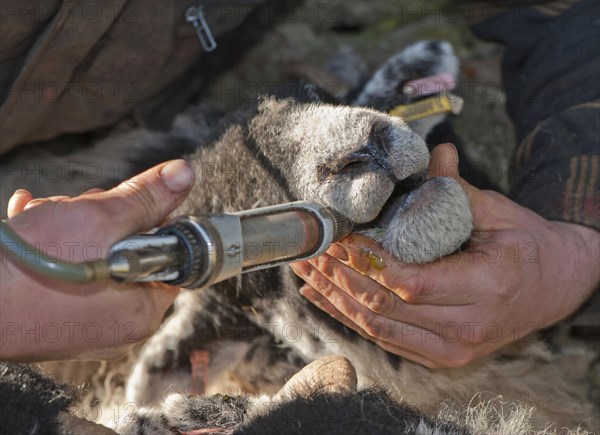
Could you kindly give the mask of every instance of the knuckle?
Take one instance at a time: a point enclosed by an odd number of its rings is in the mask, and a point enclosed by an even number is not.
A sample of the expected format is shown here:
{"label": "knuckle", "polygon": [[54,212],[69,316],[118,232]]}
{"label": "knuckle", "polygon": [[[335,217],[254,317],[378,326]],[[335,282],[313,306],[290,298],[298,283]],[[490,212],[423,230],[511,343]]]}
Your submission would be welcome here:
{"label": "knuckle", "polygon": [[496,296],[500,303],[509,303],[513,301],[517,295],[517,289],[510,281],[502,279],[498,279],[495,284],[495,292]]}
{"label": "knuckle", "polygon": [[371,267],[371,263],[369,261],[367,257],[364,253],[360,253],[352,252],[348,259],[346,263],[353,269],[363,275],[367,275]]}
{"label": "knuckle", "polygon": [[316,291],[321,294],[324,298],[329,299],[333,295],[332,287],[326,279],[320,279],[316,276],[311,280],[311,284]]}
{"label": "knuckle", "polygon": [[335,272],[334,264],[335,260],[331,257],[325,255],[317,258],[316,263],[320,272],[326,277],[331,278]]}
{"label": "knuckle", "polygon": [[149,215],[153,215],[158,207],[159,205],[150,191],[142,188],[135,189],[135,193],[132,197],[132,201],[144,214]]}
{"label": "knuckle", "polygon": [[376,291],[374,294],[364,297],[361,304],[371,311],[380,314],[384,314],[389,311],[390,307],[389,297],[390,297],[388,293],[383,291]]}
{"label": "knuckle", "polygon": [[129,208],[130,208],[148,225],[152,225],[156,219],[157,213],[162,209],[161,205],[152,190],[139,183],[131,183],[125,182],[123,185],[126,192],[125,199]]}
{"label": "knuckle", "polygon": [[398,294],[405,302],[412,303],[416,303],[421,301],[425,293],[424,281],[420,275],[415,275],[407,278],[398,279],[391,283],[389,288],[395,289]]}
{"label": "knuckle", "polygon": [[359,323],[366,334],[371,337],[380,338],[382,337],[383,330],[383,326],[381,322],[374,319],[365,319]]}

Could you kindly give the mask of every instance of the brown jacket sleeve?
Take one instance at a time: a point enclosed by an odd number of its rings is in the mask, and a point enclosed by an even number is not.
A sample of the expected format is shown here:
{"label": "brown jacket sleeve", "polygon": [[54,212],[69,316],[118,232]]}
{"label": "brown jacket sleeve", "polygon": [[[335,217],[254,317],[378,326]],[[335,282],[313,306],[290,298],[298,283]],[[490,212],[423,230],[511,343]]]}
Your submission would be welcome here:
{"label": "brown jacket sleeve", "polygon": [[[202,71],[197,66],[211,63],[210,54],[204,53],[193,25],[186,21],[185,11],[191,6],[204,5],[205,17],[218,43],[223,41],[222,37],[234,31],[263,1],[259,0],[239,0],[227,5],[199,0],[77,0],[41,0],[33,2],[3,2],[0,32],[0,155],[21,144],[50,139],[66,133],[85,132],[110,125],[136,110],[150,117],[157,110],[165,117],[172,116],[185,102],[178,101],[179,106],[168,108],[167,96],[189,98]],[[188,79],[177,83],[185,74]]]}

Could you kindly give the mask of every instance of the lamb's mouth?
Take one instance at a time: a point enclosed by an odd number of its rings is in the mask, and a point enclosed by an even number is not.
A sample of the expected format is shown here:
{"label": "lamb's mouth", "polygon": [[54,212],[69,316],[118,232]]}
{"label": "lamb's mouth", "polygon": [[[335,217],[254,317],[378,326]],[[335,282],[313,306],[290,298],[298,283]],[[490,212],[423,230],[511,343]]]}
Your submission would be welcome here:
{"label": "lamb's mouth", "polygon": [[399,205],[404,201],[409,194],[423,185],[427,180],[427,172],[421,172],[410,176],[397,183],[390,197],[384,206],[381,212],[392,203]]}
{"label": "lamb's mouth", "polygon": [[394,190],[383,206],[378,215],[374,220],[356,227],[358,229],[365,228],[369,228],[374,225],[380,227],[386,226],[389,220],[395,216],[398,209],[404,205],[405,201],[409,195],[423,185],[427,180],[427,172],[421,172],[412,175],[396,183]]}

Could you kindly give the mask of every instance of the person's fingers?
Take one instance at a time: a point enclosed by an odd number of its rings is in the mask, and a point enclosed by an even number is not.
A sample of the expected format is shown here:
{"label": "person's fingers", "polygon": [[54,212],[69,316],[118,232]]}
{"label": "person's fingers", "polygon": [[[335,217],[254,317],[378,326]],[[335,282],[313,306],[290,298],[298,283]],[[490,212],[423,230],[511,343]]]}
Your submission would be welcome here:
{"label": "person's fingers", "polygon": [[314,288],[307,284],[306,284],[299,289],[300,294],[313,304],[336,320],[353,330],[366,339],[371,339],[368,335],[346,317],[329,301],[325,298]]}
{"label": "person's fingers", "polygon": [[[353,298],[360,306],[366,309],[364,313],[370,312],[374,319],[377,316],[402,323],[404,328],[417,327],[426,331],[436,333],[440,330],[440,325],[453,323],[464,314],[462,306],[413,304],[405,302],[391,291],[337,261],[331,259],[319,262],[319,267],[315,266],[313,260],[293,265],[293,270],[315,289],[338,289]],[[471,336],[466,336],[465,341],[471,340]],[[326,298],[326,290],[320,291]],[[468,333],[467,329],[461,331],[461,337],[463,332]]]}
{"label": "person's fingers", "polygon": [[7,211],[8,218],[12,218],[22,211],[23,211],[28,202],[30,202],[33,198],[30,192],[24,189],[18,189],[14,193],[9,200],[8,204]]}
{"label": "person's fingers", "polygon": [[311,303],[328,314],[333,318],[352,330],[364,338],[377,344],[385,350],[423,365],[427,366],[431,366],[432,362],[424,356],[396,346],[391,345],[388,343],[371,337],[355,323],[345,316],[330,302],[311,286],[305,285],[300,289],[300,293]]}
{"label": "person's fingers", "polygon": [[431,151],[430,165],[428,171],[428,178],[438,177],[438,176],[455,178],[458,181],[465,192],[469,200],[471,210],[473,214],[474,224],[475,228],[481,230],[495,229],[494,223],[490,221],[490,207],[494,207],[491,203],[494,198],[490,198],[489,192],[483,192],[470,184],[462,178],[460,176],[458,169],[459,158],[458,153],[454,145],[449,143],[445,143],[437,146]]}
{"label": "person's fingers", "polygon": [[[473,252],[467,252],[459,253],[432,263],[424,264],[408,264],[402,263],[373,241],[355,233],[328,249],[327,253],[361,274],[375,281],[398,296],[404,301],[413,304],[445,305],[450,306],[470,305],[484,297],[485,290],[487,283],[486,276],[479,267],[472,267],[479,259]],[[326,273],[331,273],[331,264],[313,262],[318,268]],[[384,267],[372,261],[373,255],[377,255]]]}
{"label": "person's fingers", "polygon": [[101,205],[111,220],[111,224],[115,229],[113,236],[118,239],[131,234],[147,230],[158,224],[162,221],[185,200],[194,182],[194,172],[188,163],[183,160],[174,160],[154,167],[141,174],[122,183],[109,191],[89,195],[85,197],[102,199]]}
{"label": "person's fingers", "polygon": [[[435,331],[430,331],[421,327],[403,322],[389,319],[375,314],[366,308],[324,277],[316,277],[320,272],[314,269],[310,272],[310,281],[317,283],[313,288],[315,294],[303,288],[303,294],[307,299],[327,312],[341,322],[386,350],[431,367],[434,365],[433,361],[442,361],[446,360],[449,365],[459,365],[463,363],[462,358],[472,358],[462,350],[460,355],[453,349],[454,343],[462,338],[462,330],[453,323],[445,323],[452,328],[444,328],[440,327]],[[445,337],[446,332],[450,337]]]}
{"label": "person's fingers", "polygon": [[457,179],[459,178],[458,163],[459,162],[458,153],[454,145],[449,143],[437,145],[431,152],[430,163],[428,170],[428,178],[440,177],[449,177]]}
{"label": "person's fingers", "polygon": [[[55,202],[61,200],[71,198],[64,195],[59,195],[43,198],[38,198],[34,199],[31,193],[24,189],[18,189],[9,200],[7,213],[9,218],[11,218],[23,211],[45,203],[53,201]],[[94,188],[82,193],[82,196],[102,192],[105,190],[98,188]]]}
{"label": "person's fingers", "polygon": [[[431,151],[430,164],[428,170],[428,178],[439,177],[451,177],[458,181],[468,197],[474,220],[474,226],[476,230],[494,230],[500,228],[506,228],[506,226],[502,226],[502,219],[505,215],[507,208],[510,208],[510,200],[502,195],[492,191],[483,191],[470,184],[460,176],[458,169],[459,158],[458,153],[454,145],[449,143],[445,143],[437,146]],[[498,210],[498,214],[493,212]]]}
{"label": "person's fingers", "polygon": [[[92,244],[101,253],[115,242],[133,234],[149,230],[161,222],[184,201],[191,189],[194,179],[194,172],[187,162],[179,159],[161,164],[121,184],[113,189],[71,198],[65,197],[52,197],[32,200],[26,206],[28,218],[18,215],[12,223],[22,232],[18,233],[30,243],[37,242],[41,239],[54,242],[65,240],[76,240]],[[84,251],[77,250],[71,257],[77,261],[81,261]],[[85,253],[87,259],[93,254]]]}
{"label": "person's fingers", "polygon": [[24,206],[23,211],[36,207],[40,205],[52,201],[48,198],[37,198],[30,201]]}
{"label": "person's fingers", "polygon": [[406,349],[391,344],[377,338],[369,335],[358,325],[336,308],[322,293],[309,285],[305,285],[298,290],[309,302],[328,314],[333,318],[351,329],[364,338],[377,344],[386,350],[393,353],[424,365],[429,365],[431,362],[424,356]]}
{"label": "person's fingers", "polygon": [[56,196],[47,197],[43,198],[39,198],[33,199],[26,204],[25,205],[23,209],[24,210],[28,210],[43,204],[51,202],[58,202],[66,199],[70,199],[70,196],[58,195]]}
{"label": "person's fingers", "polygon": [[[457,312],[463,308],[452,305],[411,304],[402,300],[398,295],[366,276],[362,275],[326,254],[323,254],[317,263],[316,259],[295,266],[294,270],[312,286],[328,286],[329,282],[317,282],[316,279],[326,279],[336,287],[342,290],[364,307],[373,313],[392,320],[396,320],[421,327],[430,331],[435,331],[440,322],[451,321],[456,318]],[[317,274],[309,274],[311,265],[321,273]]]}

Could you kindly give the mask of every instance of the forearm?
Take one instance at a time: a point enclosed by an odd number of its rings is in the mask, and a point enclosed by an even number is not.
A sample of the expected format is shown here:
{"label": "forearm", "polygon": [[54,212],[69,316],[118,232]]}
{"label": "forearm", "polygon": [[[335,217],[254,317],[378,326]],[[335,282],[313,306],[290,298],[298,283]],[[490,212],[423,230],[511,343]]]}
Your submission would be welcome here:
{"label": "forearm", "polygon": [[[118,334],[135,333],[135,324],[129,325],[130,331],[124,331],[127,322],[114,318],[114,312],[107,311],[92,319],[87,313],[85,297],[81,296],[82,291],[89,292],[91,288],[78,289],[72,284],[50,283],[47,279],[27,274],[24,269],[13,260],[4,259],[0,265],[1,276],[0,285],[0,315],[1,341],[0,360],[25,361],[59,360],[64,359],[111,358],[121,356],[131,344],[122,343]],[[138,339],[137,334],[131,336]],[[79,296],[74,295],[79,290]],[[114,301],[118,300],[117,294]],[[71,300],[65,300],[65,296]]]}
{"label": "forearm", "polygon": [[549,325],[572,315],[587,301],[596,293],[600,285],[600,270],[598,266],[600,262],[600,231],[581,225],[562,222],[551,222],[556,229],[555,233],[559,238],[556,245],[562,248],[560,258],[564,264],[557,264],[549,270],[555,272],[544,286],[549,289],[562,289],[555,297],[559,303],[554,305],[560,309],[556,318],[548,319]]}

